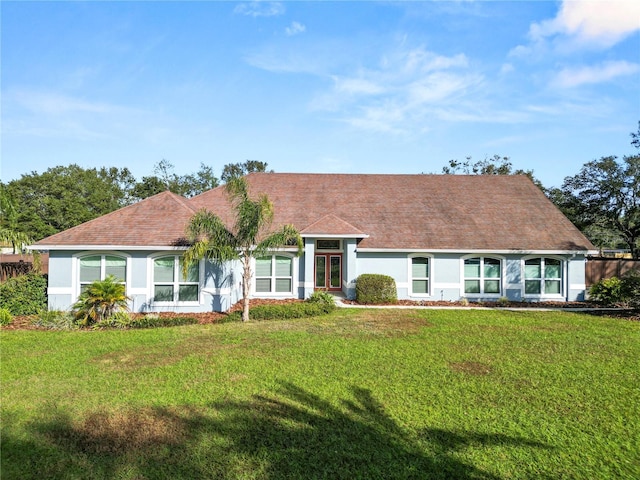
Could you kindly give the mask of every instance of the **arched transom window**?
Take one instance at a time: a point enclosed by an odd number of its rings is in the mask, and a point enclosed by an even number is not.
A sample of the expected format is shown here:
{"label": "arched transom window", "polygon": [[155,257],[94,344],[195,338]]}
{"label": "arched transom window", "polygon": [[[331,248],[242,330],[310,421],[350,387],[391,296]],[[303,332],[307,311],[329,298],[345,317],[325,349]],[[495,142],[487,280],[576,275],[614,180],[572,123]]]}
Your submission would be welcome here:
{"label": "arched transom window", "polygon": [[127,263],[126,258],[112,255],[103,254],[99,255],[92,255],[84,256],[79,259],[79,268],[80,290],[84,291],[89,285],[95,281],[100,281],[111,275],[119,282],[124,284],[126,281],[126,267]]}

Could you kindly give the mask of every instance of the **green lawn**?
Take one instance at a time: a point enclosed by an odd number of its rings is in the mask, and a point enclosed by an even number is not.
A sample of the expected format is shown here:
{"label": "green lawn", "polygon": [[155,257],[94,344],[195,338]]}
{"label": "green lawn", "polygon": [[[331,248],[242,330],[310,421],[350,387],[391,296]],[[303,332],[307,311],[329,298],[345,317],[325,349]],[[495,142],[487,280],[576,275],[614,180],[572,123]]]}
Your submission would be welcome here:
{"label": "green lawn", "polygon": [[579,479],[640,478],[640,322],[567,313],[490,310],[378,310],[340,309],[332,315],[308,320],[197,325],[137,331],[1,331],[1,379],[2,421],[1,474],[3,479],[285,479],[298,478],[391,479],[428,478],[493,479]]}

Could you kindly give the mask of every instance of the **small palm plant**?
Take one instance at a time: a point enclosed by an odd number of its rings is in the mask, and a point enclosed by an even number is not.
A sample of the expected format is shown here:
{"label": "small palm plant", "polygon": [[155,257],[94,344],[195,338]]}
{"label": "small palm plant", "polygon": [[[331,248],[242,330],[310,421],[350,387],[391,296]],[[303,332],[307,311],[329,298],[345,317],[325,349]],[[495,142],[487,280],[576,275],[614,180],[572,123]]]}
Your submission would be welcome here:
{"label": "small palm plant", "polygon": [[128,310],[128,305],[129,297],[126,296],[125,285],[118,282],[114,276],[110,275],[103,280],[96,281],[91,284],[82,292],[73,308],[77,320],[84,325],[89,325],[100,322],[108,318],[115,312],[121,309]]}

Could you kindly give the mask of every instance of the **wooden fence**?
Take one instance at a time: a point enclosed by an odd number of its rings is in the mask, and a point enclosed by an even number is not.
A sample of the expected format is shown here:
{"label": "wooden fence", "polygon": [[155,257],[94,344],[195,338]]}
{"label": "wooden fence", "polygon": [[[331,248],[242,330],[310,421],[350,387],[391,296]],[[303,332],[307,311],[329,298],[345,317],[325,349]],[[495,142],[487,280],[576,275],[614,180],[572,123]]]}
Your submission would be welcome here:
{"label": "wooden fence", "polygon": [[[12,254],[0,254],[0,281],[4,281],[8,279],[19,275],[28,273],[33,270],[33,259],[32,255]],[[44,274],[48,274],[48,254],[40,254],[40,273]]]}
{"label": "wooden fence", "polygon": [[588,257],[586,264],[586,272],[585,279],[587,288],[603,279],[614,277],[619,277],[632,270],[636,270],[640,271],[640,259],[615,258],[605,257]]}

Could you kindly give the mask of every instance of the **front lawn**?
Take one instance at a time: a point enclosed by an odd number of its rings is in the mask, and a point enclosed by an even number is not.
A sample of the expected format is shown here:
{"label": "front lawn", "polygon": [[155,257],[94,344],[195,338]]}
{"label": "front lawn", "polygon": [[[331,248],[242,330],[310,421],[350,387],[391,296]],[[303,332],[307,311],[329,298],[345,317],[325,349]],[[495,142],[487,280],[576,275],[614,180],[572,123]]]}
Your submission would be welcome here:
{"label": "front lawn", "polygon": [[396,310],[340,309],[331,315],[304,320],[196,325],[146,330],[64,331],[3,330],[1,334],[1,476],[7,479],[285,479],[296,478],[427,479],[640,478],[640,322],[563,312],[517,312],[501,310]]}

